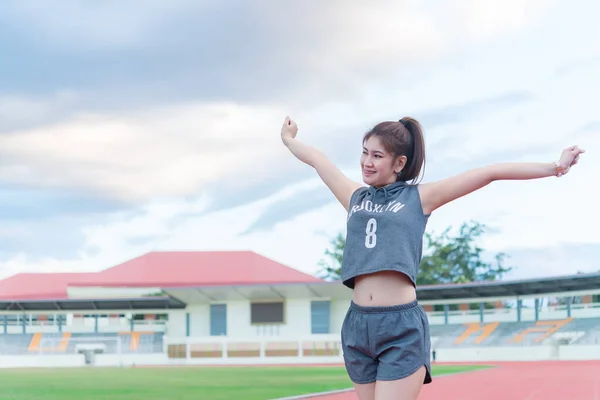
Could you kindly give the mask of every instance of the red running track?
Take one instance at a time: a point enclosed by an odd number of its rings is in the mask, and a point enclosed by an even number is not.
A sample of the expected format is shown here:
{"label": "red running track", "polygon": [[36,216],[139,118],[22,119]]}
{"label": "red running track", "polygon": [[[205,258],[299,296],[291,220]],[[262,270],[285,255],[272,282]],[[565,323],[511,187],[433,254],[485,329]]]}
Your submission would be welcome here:
{"label": "red running track", "polygon": [[[486,398],[490,400],[600,400],[600,361],[588,362],[577,362],[562,361],[554,362],[493,363],[494,368],[435,378],[432,383],[423,387],[419,400],[480,400]],[[358,398],[354,392],[348,392],[333,395],[313,397],[314,400],[357,400]]]}

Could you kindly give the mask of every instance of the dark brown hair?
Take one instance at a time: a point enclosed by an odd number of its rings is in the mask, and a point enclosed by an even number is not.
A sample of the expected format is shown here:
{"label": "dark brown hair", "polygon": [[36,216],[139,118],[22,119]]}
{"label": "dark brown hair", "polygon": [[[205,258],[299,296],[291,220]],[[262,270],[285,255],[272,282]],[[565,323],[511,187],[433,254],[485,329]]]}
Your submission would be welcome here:
{"label": "dark brown hair", "polygon": [[408,158],[405,166],[397,177],[397,181],[400,181],[417,183],[417,179],[424,168],[425,160],[425,147],[423,131],[421,124],[415,119],[410,117],[405,117],[398,121],[387,121],[379,123],[363,136],[363,144],[372,136],[378,137],[386,151],[390,153],[395,157],[404,155]]}

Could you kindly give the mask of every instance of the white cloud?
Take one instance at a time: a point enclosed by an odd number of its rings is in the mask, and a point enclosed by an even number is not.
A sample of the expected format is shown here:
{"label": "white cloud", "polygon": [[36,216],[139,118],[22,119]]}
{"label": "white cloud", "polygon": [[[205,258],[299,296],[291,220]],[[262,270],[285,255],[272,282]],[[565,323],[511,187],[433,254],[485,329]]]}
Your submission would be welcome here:
{"label": "white cloud", "polygon": [[[319,42],[310,43],[311,61],[324,67],[355,68],[360,71],[371,73],[380,69],[387,63],[386,70],[392,70],[403,64],[447,54],[457,48],[477,42],[493,39],[525,27],[540,16],[554,4],[553,0],[490,1],[484,2],[459,0],[444,2],[402,1],[385,0],[371,3],[346,3],[334,2],[310,9],[311,13],[318,14],[320,18],[312,18],[308,26],[321,34]],[[305,15],[300,14],[300,19],[303,23]]]}
{"label": "white cloud", "polygon": [[24,126],[48,121],[64,115],[70,107],[74,107],[79,99],[77,94],[69,91],[63,91],[44,97],[8,96],[0,96],[0,133],[10,133]]}
{"label": "white cloud", "polygon": [[147,0],[141,8],[138,2],[122,2],[95,4],[67,1],[51,7],[40,2],[22,1],[5,10],[5,23],[56,51],[71,52],[94,50],[107,51],[141,47],[152,48],[153,43],[170,39],[169,32],[180,22],[192,18],[200,23],[207,13],[215,12],[215,17],[224,20],[220,30],[209,31],[215,34],[237,35],[231,40],[244,41],[235,12],[244,13],[243,17],[250,26],[255,25],[268,30],[268,36],[281,38],[274,41],[273,53],[263,55],[273,68],[285,58],[317,74],[341,81],[376,76],[383,71],[390,72],[417,60],[428,60],[480,41],[493,39],[522,28],[539,16],[555,2],[548,0],[498,0],[482,3],[474,0],[428,1],[408,1],[380,0],[368,3],[335,1],[327,2],[314,2],[280,1],[267,7],[262,3],[245,4],[240,10],[228,11],[234,17],[223,16],[223,10],[209,2],[182,0],[165,2]]}
{"label": "white cloud", "polygon": [[83,49],[126,48],[133,46],[144,46],[151,43],[153,31],[158,25],[192,10],[201,11],[206,5],[203,1],[173,0],[167,2],[152,0],[145,0],[143,4],[137,1],[128,1],[93,3],[69,0],[64,0],[57,4],[52,4],[34,1],[22,0],[2,10],[7,17],[3,22],[13,25],[13,29],[21,29],[30,36],[32,40],[41,41],[46,45],[50,45],[53,49],[70,52]]}
{"label": "white cloud", "polygon": [[496,2],[471,0],[469,1],[458,1],[452,4],[454,5],[457,17],[456,19],[466,34],[471,38],[478,40],[485,40],[532,25],[551,7],[557,4],[559,0],[531,0],[527,1],[513,0],[508,0]]}
{"label": "white cloud", "polygon": [[[322,184],[315,178],[284,188],[270,197],[235,208],[205,214],[201,213],[210,202],[205,198],[195,201],[168,200],[147,205],[134,214],[119,213],[108,216],[105,223],[84,227],[85,243],[75,259],[67,260],[52,259],[32,260],[25,254],[20,254],[0,264],[0,277],[26,271],[56,272],[61,271],[94,271],[108,267],[153,250],[252,250],[309,273],[315,272],[315,266],[332,236],[342,229],[345,220],[343,208],[336,203],[325,205],[319,209],[297,216],[276,226],[273,230],[239,237],[255,220],[275,202],[284,200]],[[173,217],[190,214],[183,222],[172,225]],[[133,245],[131,241],[141,237],[149,240]]]}
{"label": "white cloud", "polygon": [[80,187],[100,191],[104,196],[129,201],[147,200],[154,196],[175,196],[196,193],[207,183],[244,171],[251,165],[256,174],[262,172],[265,157],[276,157],[281,145],[277,135],[285,114],[275,107],[241,106],[230,104],[189,104],[179,107],[140,111],[123,116],[115,115],[81,115],[63,123],[0,137],[0,148],[15,161],[0,168],[0,177],[5,181],[51,187]]}
{"label": "white cloud", "polygon": [[[201,191],[206,184],[221,179],[236,179],[238,171],[247,171],[249,165],[256,176],[269,171],[284,152],[276,136],[283,116],[293,111],[282,106],[246,106],[233,102],[213,104],[186,103],[127,113],[77,114],[60,123],[19,132],[0,138],[0,148],[9,153],[12,161],[0,168],[0,178],[6,181],[53,187],[81,187],[97,191],[107,196],[128,201],[146,201],[155,196],[179,196]],[[276,19],[273,28],[309,21],[306,38],[300,34],[301,48],[279,48],[317,74],[332,74],[342,79],[348,71],[355,88],[363,87],[353,72],[360,71],[376,76],[379,69],[394,70],[397,62],[410,62],[420,58],[419,54],[446,53],[466,38],[461,34],[478,15],[465,11],[460,0],[438,12],[419,2],[386,1],[375,5],[335,3],[318,7],[297,4],[298,12],[293,19]],[[72,40],[126,43],[151,39],[155,25],[184,12],[192,4],[182,1],[166,6],[159,2],[150,2],[140,11],[130,14],[127,5],[91,7],[70,2],[63,6],[72,18],[56,17],[62,13],[46,13],[43,6],[16,9],[20,16],[36,22],[35,27],[49,36]],[[495,4],[496,14],[503,16],[488,23],[494,27],[494,35],[514,29],[516,17],[519,27],[526,17],[536,15],[541,9],[526,4],[539,4],[537,0],[516,3],[500,1]],[[14,118],[22,119],[23,110],[44,115],[56,112],[56,105],[21,99],[9,108]],[[296,116],[325,114],[319,109],[327,106],[310,99]],[[358,104],[349,102],[329,118],[338,122],[354,113]],[[379,118],[374,110],[363,115],[362,120]],[[126,20],[107,23],[108,16],[119,16]],[[339,122],[315,123],[340,129]],[[281,8],[276,7],[260,17],[265,18]],[[358,132],[363,129],[357,122],[352,128]],[[377,95],[375,107],[381,107],[381,98]],[[307,40],[315,34],[319,37],[318,41]],[[310,123],[299,122],[304,125],[311,129]],[[423,108],[432,103],[422,102]],[[65,101],[58,97],[57,104]],[[93,22],[87,21],[94,14]]]}
{"label": "white cloud", "polygon": [[282,36],[281,45],[275,49],[278,53],[273,62],[284,60],[295,66],[300,65],[310,74],[299,90],[295,91],[293,101],[313,102],[316,95],[322,97],[327,90],[343,97],[355,96],[359,98],[364,96],[364,86],[371,84],[406,95],[406,86],[412,85],[416,75],[422,74],[434,63],[445,62],[459,52],[464,52],[467,58],[483,44],[488,45],[508,35],[521,31],[553,7],[555,0],[531,0],[489,1],[482,3],[474,0],[432,1],[404,1],[382,0],[375,2],[323,2],[317,7],[311,7],[304,3],[282,4],[264,12],[267,20],[261,21]]}

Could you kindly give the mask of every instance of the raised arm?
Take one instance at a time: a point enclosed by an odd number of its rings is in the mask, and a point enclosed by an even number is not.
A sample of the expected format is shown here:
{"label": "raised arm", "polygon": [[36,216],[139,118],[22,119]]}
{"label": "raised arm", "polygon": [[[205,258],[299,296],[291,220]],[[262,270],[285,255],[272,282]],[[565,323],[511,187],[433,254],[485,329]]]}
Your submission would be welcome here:
{"label": "raised arm", "polygon": [[586,151],[574,146],[564,150],[558,163],[502,163],[474,169],[452,177],[438,181],[419,185],[419,190],[424,213],[428,214],[440,207],[461,197],[480,189],[497,180],[528,180],[563,175],[567,173],[573,165],[577,164],[579,160],[579,155]]}
{"label": "raised arm", "polygon": [[315,148],[298,141],[295,137],[298,130],[296,123],[286,116],[281,132],[282,141],[287,147],[298,159],[314,168],[323,181],[346,210],[348,210],[351,196],[361,185],[353,181],[345,176],[322,152]]}

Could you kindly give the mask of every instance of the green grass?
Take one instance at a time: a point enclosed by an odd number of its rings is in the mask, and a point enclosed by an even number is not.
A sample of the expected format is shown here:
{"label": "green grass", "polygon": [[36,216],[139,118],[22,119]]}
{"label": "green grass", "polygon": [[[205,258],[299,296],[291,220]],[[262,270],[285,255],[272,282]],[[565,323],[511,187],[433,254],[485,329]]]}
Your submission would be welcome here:
{"label": "green grass", "polygon": [[[215,400],[264,400],[309,393],[348,388],[352,386],[343,367],[216,367],[115,368],[43,369],[25,369],[0,370],[0,399],[5,400],[131,400],[183,400],[192,399]],[[439,366],[433,365],[433,376],[445,374],[463,372],[484,368],[486,366]]]}

